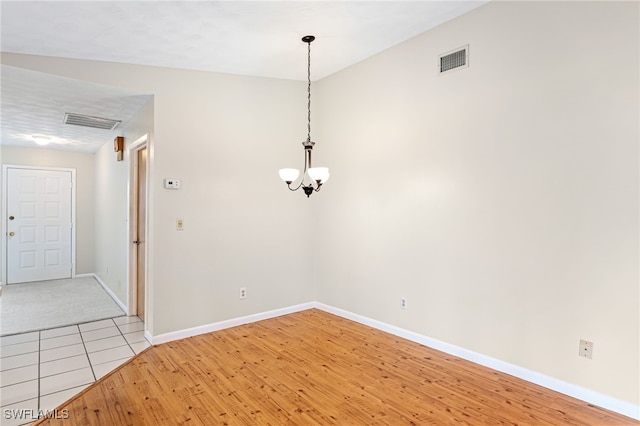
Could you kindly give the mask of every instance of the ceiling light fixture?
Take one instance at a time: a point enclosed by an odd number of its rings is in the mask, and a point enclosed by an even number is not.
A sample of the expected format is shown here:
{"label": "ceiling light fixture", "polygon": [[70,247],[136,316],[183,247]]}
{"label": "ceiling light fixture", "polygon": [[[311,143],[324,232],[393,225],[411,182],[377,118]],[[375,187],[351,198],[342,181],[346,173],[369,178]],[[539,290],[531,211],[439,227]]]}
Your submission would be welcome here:
{"label": "ceiling light fixture", "polygon": [[[302,173],[302,178],[297,186],[292,187],[292,183],[298,179],[300,173],[298,169],[288,168],[280,169],[279,172],[280,177],[287,185],[290,191],[295,191],[301,188],[308,197],[314,192],[318,192],[320,188],[329,178],[329,169],[325,167],[312,167],[311,156],[313,147],[316,143],[311,141],[310,132],[311,134],[311,90],[310,69],[311,65],[310,46],[311,42],[316,39],[312,34],[302,37],[302,41],[308,44],[308,65],[307,69],[308,85],[308,100],[307,105],[308,113],[307,117],[308,125],[308,133],[307,140],[301,143],[303,144],[305,155],[304,169]],[[310,182],[305,185],[305,179],[308,174]]]}
{"label": "ceiling light fixture", "polygon": [[43,135],[32,135],[31,137],[34,142],[39,145],[42,146],[48,145],[51,141],[51,138],[47,136]]}

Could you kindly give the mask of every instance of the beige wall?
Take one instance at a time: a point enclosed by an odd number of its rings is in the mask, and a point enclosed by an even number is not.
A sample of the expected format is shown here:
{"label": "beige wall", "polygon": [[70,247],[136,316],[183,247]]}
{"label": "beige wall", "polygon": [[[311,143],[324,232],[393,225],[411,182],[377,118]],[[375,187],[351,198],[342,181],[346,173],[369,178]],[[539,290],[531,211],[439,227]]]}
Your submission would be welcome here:
{"label": "beige wall", "polygon": [[106,144],[95,154],[95,188],[94,197],[96,209],[95,220],[95,263],[94,270],[96,274],[110,289],[117,298],[125,305],[127,304],[127,289],[129,233],[129,213],[128,208],[130,159],[127,149],[133,142],[146,135],[152,140],[153,124],[153,101],[149,101],[133,118],[123,125],[120,133],[125,139],[125,153],[123,161],[117,161],[112,144]]}
{"label": "beige wall", "polygon": [[[636,404],[640,403],[639,230],[639,64],[638,2],[494,2],[319,82],[317,141],[325,151],[333,177],[319,201],[316,283],[320,301]],[[437,55],[470,43],[470,67],[437,76]],[[579,338],[594,342],[593,360],[577,357]],[[408,309],[400,309],[400,298],[408,298]]]}
{"label": "beige wall", "polygon": [[23,148],[7,146],[0,146],[0,161],[4,164],[49,167],[71,168],[76,169],[76,274],[93,273],[94,251],[93,244],[94,222],[93,190],[94,174],[94,154],[35,148]]}

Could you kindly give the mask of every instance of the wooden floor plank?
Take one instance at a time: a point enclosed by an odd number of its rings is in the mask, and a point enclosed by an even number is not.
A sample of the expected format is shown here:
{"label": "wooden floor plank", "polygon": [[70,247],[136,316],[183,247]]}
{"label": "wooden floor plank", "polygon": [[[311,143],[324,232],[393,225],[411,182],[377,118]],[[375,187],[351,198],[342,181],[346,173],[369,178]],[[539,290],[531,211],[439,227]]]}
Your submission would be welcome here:
{"label": "wooden floor plank", "polygon": [[323,425],[630,425],[639,426],[639,422],[510,376],[321,311],[313,309],[151,347],[117,370],[106,376],[60,408],[68,410],[69,419],[45,419],[38,424],[46,425]]}

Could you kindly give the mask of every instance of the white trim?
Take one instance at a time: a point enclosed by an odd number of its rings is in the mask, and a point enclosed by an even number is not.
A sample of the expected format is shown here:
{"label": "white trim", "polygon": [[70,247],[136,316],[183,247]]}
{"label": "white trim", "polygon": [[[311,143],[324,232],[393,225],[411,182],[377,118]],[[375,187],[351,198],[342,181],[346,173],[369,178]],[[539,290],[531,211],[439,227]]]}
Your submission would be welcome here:
{"label": "white trim", "polygon": [[[127,230],[127,268],[128,272],[127,277],[127,309],[124,311],[130,316],[138,314],[137,309],[137,257],[132,242],[137,234],[137,213],[136,209],[137,201],[137,174],[138,164],[137,155],[132,155],[142,149],[147,148],[147,196],[146,205],[149,207],[149,135],[145,134],[132,143],[127,148],[129,163],[129,171],[127,209],[129,216],[129,226]],[[148,308],[148,294],[147,290],[148,286],[149,270],[148,266],[149,252],[149,209],[147,208],[147,214],[146,221],[147,225],[144,240],[146,245],[145,254],[145,318],[147,317]],[[147,322],[145,319],[145,329],[147,328]]]}
{"label": "white trim", "polygon": [[8,165],[2,165],[2,190],[0,191],[1,195],[1,206],[3,206],[0,213],[0,232],[1,236],[0,241],[0,246],[3,254],[0,258],[0,264],[2,269],[0,279],[3,283],[7,283],[7,232],[8,228],[7,217],[7,199],[8,185],[7,181],[8,169]]}
{"label": "white trim", "polygon": [[75,278],[97,278],[97,275],[93,273],[85,273],[81,274],[76,274]]}
{"label": "white trim", "polygon": [[101,279],[97,274],[83,274],[83,276],[87,276],[87,277],[91,276],[96,279],[96,280],[114,301],[123,311],[126,316],[127,310],[127,308],[105,283]]}
{"label": "white trim", "polygon": [[626,401],[620,400],[604,394],[585,388],[509,363],[454,345],[435,339],[382,322],[338,308],[316,302],[314,307],[333,314],[371,327],[429,347],[478,364],[496,370],[592,404],[635,419],[640,421],[640,406]]}
{"label": "white trim", "polygon": [[2,206],[5,206],[1,209],[0,216],[0,228],[2,252],[6,254],[2,256],[0,262],[2,269],[2,273],[0,280],[5,283],[7,282],[7,265],[8,245],[6,235],[8,227],[7,218],[7,213],[8,171],[10,168],[17,169],[42,170],[51,171],[62,171],[71,173],[71,182],[72,186],[71,197],[71,220],[72,224],[71,229],[71,278],[76,278],[76,207],[77,188],[76,177],[76,168],[71,168],[38,166],[24,165],[2,164]]}
{"label": "white trim", "polygon": [[7,282],[7,232],[8,228],[7,217],[7,199],[8,185],[7,180],[8,170],[8,166],[4,165],[2,167],[2,182],[1,201],[2,208],[0,214],[1,244],[3,255],[1,256],[0,263],[2,271],[0,278],[4,284]]}
{"label": "white trim", "polygon": [[315,307],[315,302],[310,302],[301,304],[260,313],[253,314],[237,318],[230,319],[182,330],[153,336],[150,334],[145,333],[145,337],[154,345],[207,333],[217,331],[228,328],[259,321],[310,309]]}

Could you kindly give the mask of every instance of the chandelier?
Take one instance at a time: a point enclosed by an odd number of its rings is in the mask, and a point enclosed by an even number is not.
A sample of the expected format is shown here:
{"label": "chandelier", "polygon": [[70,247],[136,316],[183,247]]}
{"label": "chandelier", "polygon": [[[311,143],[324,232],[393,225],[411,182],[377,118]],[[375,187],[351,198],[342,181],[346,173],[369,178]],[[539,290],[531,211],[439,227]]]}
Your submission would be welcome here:
{"label": "chandelier", "polygon": [[302,41],[308,44],[308,65],[307,69],[308,83],[308,99],[307,106],[308,112],[307,116],[308,126],[308,131],[307,140],[302,143],[304,149],[305,161],[300,182],[296,185],[292,185],[298,178],[300,174],[299,169],[285,168],[279,170],[280,177],[287,185],[290,191],[295,191],[301,188],[308,197],[314,192],[318,192],[323,184],[330,178],[329,169],[325,167],[312,167],[312,150],[315,142],[311,141],[311,87],[310,70],[311,66],[310,43],[316,39],[312,34],[302,37]]}

